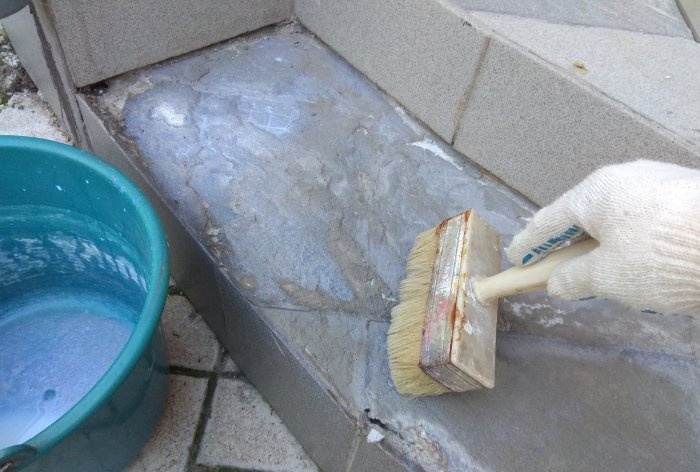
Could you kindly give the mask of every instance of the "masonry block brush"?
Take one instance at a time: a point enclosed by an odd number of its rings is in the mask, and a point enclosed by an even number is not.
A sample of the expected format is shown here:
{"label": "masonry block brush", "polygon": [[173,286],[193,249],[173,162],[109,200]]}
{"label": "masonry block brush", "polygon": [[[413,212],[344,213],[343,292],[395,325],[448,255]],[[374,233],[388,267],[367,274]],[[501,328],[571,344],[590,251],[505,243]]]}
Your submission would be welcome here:
{"label": "masonry block brush", "polygon": [[501,238],[497,231],[487,224],[472,210],[467,210],[420,234],[417,238],[408,260],[406,270],[407,275],[400,285],[400,302],[392,310],[387,342],[390,368],[392,379],[399,393],[414,396],[436,395],[449,392],[460,392],[495,387],[495,348],[498,298],[546,288],[547,280],[554,268],[561,263],[593,250],[598,245],[594,239],[588,239],[554,251],[538,262],[524,267],[513,267],[500,273],[501,253]]}

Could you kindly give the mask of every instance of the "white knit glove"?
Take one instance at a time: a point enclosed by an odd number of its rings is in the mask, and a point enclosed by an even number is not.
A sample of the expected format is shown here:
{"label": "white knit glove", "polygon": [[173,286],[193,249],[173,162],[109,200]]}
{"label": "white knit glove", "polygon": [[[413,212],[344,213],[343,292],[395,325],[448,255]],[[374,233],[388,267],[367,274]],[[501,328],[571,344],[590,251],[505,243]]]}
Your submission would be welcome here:
{"label": "white knit glove", "polygon": [[670,164],[648,161],[638,161],[600,168],[553,203],[537,212],[524,230],[515,236],[507,251],[509,259],[516,265],[532,263],[569,241],[586,237],[586,233],[599,242],[599,247],[587,254],[562,264],[551,275],[548,282],[549,293],[567,299],[595,297],[616,300],[637,309],[671,313],[700,315],[700,172]]}

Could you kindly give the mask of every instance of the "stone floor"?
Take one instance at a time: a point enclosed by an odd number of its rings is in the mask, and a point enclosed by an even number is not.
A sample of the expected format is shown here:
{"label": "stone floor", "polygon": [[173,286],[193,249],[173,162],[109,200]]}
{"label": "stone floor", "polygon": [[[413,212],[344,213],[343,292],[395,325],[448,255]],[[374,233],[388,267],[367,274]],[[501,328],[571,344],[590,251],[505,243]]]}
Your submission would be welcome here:
{"label": "stone floor", "polygon": [[[228,472],[236,471],[309,472],[318,470],[275,413],[246,378],[220,345],[216,338],[179,289],[172,285],[163,315],[162,328],[165,332],[170,366],[170,391],[164,414],[151,439],[132,465],[127,470],[131,472]],[[44,100],[34,90],[13,93],[0,111],[0,135],[11,134],[38,137],[61,142],[70,142]]]}
{"label": "stone floor", "polygon": [[170,396],[163,416],[150,441],[127,472],[206,472],[249,471],[309,472],[318,470],[277,416],[219,344],[214,335],[184,296],[172,286],[164,311],[162,326],[165,334],[170,365]]}

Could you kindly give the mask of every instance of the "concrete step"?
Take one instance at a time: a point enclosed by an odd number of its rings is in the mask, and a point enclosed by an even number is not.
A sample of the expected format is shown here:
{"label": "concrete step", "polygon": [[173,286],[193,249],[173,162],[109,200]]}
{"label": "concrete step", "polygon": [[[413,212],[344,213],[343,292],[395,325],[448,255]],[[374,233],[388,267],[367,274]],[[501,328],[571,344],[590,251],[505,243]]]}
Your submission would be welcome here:
{"label": "concrete step", "polygon": [[[135,0],[117,0],[112,7],[55,0],[46,0],[3,21],[22,61],[79,146],[90,148],[74,97],[75,89],[295,16],[299,21],[462,154],[487,169],[540,206],[550,202],[599,166],[646,157],[700,168],[700,49],[674,0],[600,0],[592,3],[573,0],[492,0],[389,0],[385,1],[301,0],[237,0],[229,5],[204,5],[192,0],[154,0],[148,4]],[[695,17],[694,0],[682,0],[683,12],[690,22]]]}
{"label": "concrete step", "polygon": [[[323,471],[411,470],[444,471],[485,470],[689,470],[700,461],[699,437],[700,371],[697,363],[698,319],[679,316],[650,316],[601,301],[569,303],[552,300],[542,293],[513,297],[501,303],[495,390],[415,400],[398,396],[389,379],[385,338],[408,253],[416,234],[471,206],[509,240],[537,207],[466,159],[319,40],[293,24],[229,41],[174,60],[120,76],[77,97],[93,151],[120,166],[147,190],[159,208],[170,238],[174,275],[243,370]],[[297,1],[305,16],[311,11]]]}
{"label": "concrete step", "polygon": [[535,0],[529,2],[464,0],[357,2],[298,0],[294,8],[301,22],[468,158],[483,166],[540,205],[548,203],[600,165],[642,158],[666,161],[698,168],[700,160],[700,50],[673,0],[651,0],[590,2]]}

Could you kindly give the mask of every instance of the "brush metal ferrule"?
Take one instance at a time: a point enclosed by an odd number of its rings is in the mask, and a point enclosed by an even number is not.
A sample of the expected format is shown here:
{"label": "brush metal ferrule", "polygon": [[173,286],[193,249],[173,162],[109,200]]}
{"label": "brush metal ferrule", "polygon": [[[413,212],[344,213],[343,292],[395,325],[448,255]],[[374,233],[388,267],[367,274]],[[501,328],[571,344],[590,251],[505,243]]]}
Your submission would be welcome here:
{"label": "brush metal ferrule", "polygon": [[464,391],[493,387],[495,382],[495,349],[497,310],[497,302],[481,304],[474,295],[472,285],[474,279],[491,276],[499,272],[501,257],[501,236],[472,210],[467,211],[444,221],[436,229],[439,234],[438,251],[433,272],[422,341],[420,368],[433,379],[453,391]]}

